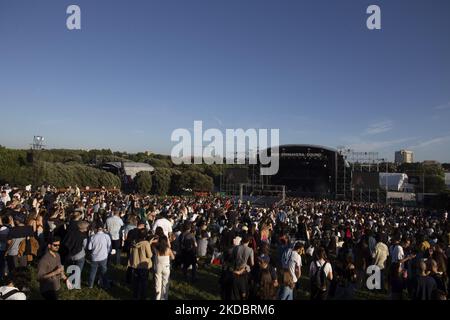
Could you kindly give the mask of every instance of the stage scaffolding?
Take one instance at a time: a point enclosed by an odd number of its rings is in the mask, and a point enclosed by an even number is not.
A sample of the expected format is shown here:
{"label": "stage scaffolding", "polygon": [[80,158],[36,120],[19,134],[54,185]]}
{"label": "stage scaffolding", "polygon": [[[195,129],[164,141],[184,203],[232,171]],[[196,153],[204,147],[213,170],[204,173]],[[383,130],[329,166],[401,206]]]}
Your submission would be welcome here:
{"label": "stage scaffolding", "polygon": [[[340,182],[341,186],[340,188],[343,192],[343,199],[355,201],[370,202],[387,202],[387,198],[386,191],[381,189],[379,186],[374,189],[367,187],[355,189],[352,184],[353,174],[355,172],[374,172],[372,173],[388,172],[388,164],[387,159],[380,158],[378,152],[359,152],[343,147],[338,147],[338,153],[344,157],[344,165],[342,169],[344,173],[343,178]],[[347,174],[349,170],[351,174]]]}

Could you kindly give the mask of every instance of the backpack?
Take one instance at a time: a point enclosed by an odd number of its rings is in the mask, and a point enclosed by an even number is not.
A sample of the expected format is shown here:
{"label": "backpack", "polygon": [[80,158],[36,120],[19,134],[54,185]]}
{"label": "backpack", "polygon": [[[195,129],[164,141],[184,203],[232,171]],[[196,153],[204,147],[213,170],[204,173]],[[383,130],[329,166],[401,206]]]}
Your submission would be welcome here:
{"label": "backpack", "polygon": [[327,264],[329,262],[325,262],[321,267],[315,260],[316,270],[316,271],[311,279],[312,284],[312,288],[313,287],[318,290],[324,292],[327,290],[327,277],[325,273],[324,268]]}
{"label": "backpack", "polygon": [[293,252],[292,248],[287,247],[284,251],[281,258],[282,267],[285,269],[289,269],[289,265],[291,261]]}
{"label": "backpack", "polygon": [[0,300],[8,300],[8,298],[9,298],[15,294],[21,292],[21,291],[17,289],[13,289],[11,290],[7,293],[5,294],[1,294],[0,292]]}
{"label": "backpack", "polygon": [[186,235],[181,235],[180,243],[181,245],[181,249],[184,251],[194,251],[195,248],[194,239],[190,238],[186,238]]}

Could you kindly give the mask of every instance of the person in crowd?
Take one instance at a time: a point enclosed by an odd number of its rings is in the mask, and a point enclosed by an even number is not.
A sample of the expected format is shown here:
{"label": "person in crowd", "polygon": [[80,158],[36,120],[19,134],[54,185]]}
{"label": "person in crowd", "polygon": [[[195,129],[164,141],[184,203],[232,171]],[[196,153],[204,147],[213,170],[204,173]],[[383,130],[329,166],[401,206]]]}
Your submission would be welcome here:
{"label": "person in crowd", "polygon": [[402,268],[401,263],[397,261],[397,262],[393,263],[390,268],[389,281],[390,296],[391,300],[403,300],[403,293],[407,286],[407,271]]}
{"label": "person in crowd", "polygon": [[77,220],[73,226],[67,233],[62,243],[66,248],[68,254],[66,258],[66,265],[77,265],[80,269],[80,273],[83,270],[85,262],[87,244],[88,236],[89,222]]}
{"label": "person in crowd", "polygon": [[260,277],[258,282],[257,285],[257,299],[260,300],[275,300],[276,296],[276,289],[273,285],[273,277],[267,267],[266,269],[261,269]]}
{"label": "person in crowd", "polygon": [[173,223],[169,220],[166,212],[162,212],[161,211],[160,216],[155,222],[153,225],[152,230],[153,233],[155,233],[157,227],[161,227],[163,230],[164,234],[168,239],[171,232],[172,234],[172,231]]}
{"label": "person in crowd", "polygon": [[385,287],[385,277],[386,263],[389,256],[389,250],[387,244],[386,246],[387,241],[385,236],[383,234],[379,233],[375,236],[376,244],[372,253],[373,260],[373,264],[377,266],[380,269],[381,273],[380,278],[381,276],[381,282],[382,288],[384,291]]}
{"label": "person in crowd", "polygon": [[[273,289],[275,295],[279,285],[278,280],[277,269],[270,264],[270,258],[267,254],[262,254],[257,259],[258,263],[251,269],[250,278],[250,286],[249,299],[256,297],[257,299],[260,293],[259,289],[261,288],[261,284],[267,280],[269,280],[267,276],[265,280],[261,280],[263,272],[265,273],[267,271],[270,277],[270,285]],[[272,300],[267,298],[262,300]],[[269,291],[264,291],[267,293]]]}
{"label": "person in crowd", "polygon": [[7,245],[6,258],[7,262],[8,270],[12,271],[18,267],[26,267],[28,264],[27,256],[25,255],[19,257],[19,247],[22,241],[29,237],[33,237],[33,230],[31,226],[26,226],[25,224],[26,216],[21,212],[13,214],[13,227],[9,231],[7,237]]}
{"label": "person in crowd", "polygon": [[293,292],[296,284],[295,283],[291,273],[289,269],[284,269],[282,272],[282,282],[280,288],[279,294],[278,296],[279,300],[293,300]]}
{"label": "person in crowd", "polygon": [[123,221],[121,217],[121,212],[119,209],[115,209],[113,215],[106,220],[106,228],[111,238],[113,254],[115,261],[114,259],[116,265],[120,265],[121,259],[122,240],[121,239],[121,231],[124,225]]}
{"label": "person in crowd", "polygon": [[7,241],[9,230],[10,230],[12,221],[11,222],[10,216],[5,215],[1,217],[0,232],[0,282],[6,274],[6,263],[5,254],[7,250],[8,246],[8,239]]}
{"label": "person in crowd", "polygon": [[353,263],[353,258],[351,255],[347,255],[346,259],[341,268],[335,268],[336,278],[335,276],[336,284],[336,289],[334,299],[339,300],[353,300],[355,291],[356,290],[357,280],[356,266]]}
{"label": "person in crowd", "polygon": [[38,264],[37,271],[37,278],[39,282],[40,286],[40,290],[42,297],[46,300],[58,300],[58,292],[61,287],[60,281],[68,279],[64,271],[64,267],[61,263],[60,256],[58,252],[61,244],[61,239],[55,236],[54,238],[49,241],[48,250],[46,254],[41,258]]}
{"label": "person in crowd", "polygon": [[435,280],[437,289],[438,290],[443,293],[447,298],[448,296],[448,286],[447,284],[448,280],[446,274],[443,272],[439,271],[438,264],[435,259],[431,259],[429,260],[428,261],[428,269],[430,272],[430,276]]}
{"label": "person in crowd", "polygon": [[181,252],[181,262],[183,266],[183,272],[185,279],[188,279],[187,272],[189,267],[191,267],[192,281],[195,281],[197,276],[196,272],[197,268],[197,243],[194,235],[191,231],[192,226],[190,222],[184,224],[182,233],[179,240]]}
{"label": "person in crowd", "polygon": [[295,284],[297,285],[299,278],[300,280],[301,274],[302,262],[301,255],[304,254],[304,245],[300,242],[296,242],[293,248],[286,249],[282,256],[282,268],[289,270],[290,273]]}
{"label": "person in crowd", "polygon": [[157,240],[156,249],[155,277],[155,284],[156,300],[168,300],[169,289],[170,271],[170,261],[175,258],[173,253],[169,245],[168,238],[164,235]]}
{"label": "person in crowd", "polygon": [[[131,248],[136,241],[137,241],[139,234],[142,230],[146,230],[146,225],[145,221],[139,219],[139,221],[136,216],[132,215],[130,217],[131,222],[132,221],[136,221],[136,227],[132,228],[130,228],[130,226],[128,231],[124,237],[124,248],[126,248],[127,255],[128,261],[130,257],[130,252]],[[128,264],[126,272],[126,278],[125,280],[127,284],[132,284],[133,270],[132,265]]]}
{"label": "person in crowd", "polygon": [[232,285],[231,300],[248,300],[249,294],[249,285],[247,268],[247,264],[236,264],[232,273]]}
{"label": "person in crowd", "polygon": [[311,287],[310,286],[312,300],[326,300],[328,296],[329,282],[333,280],[333,273],[331,264],[327,260],[327,258],[324,247],[320,247],[315,254],[316,255],[315,260],[311,262],[309,271]]}
{"label": "person in crowd", "polygon": [[147,230],[144,228],[140,229],[136,240],[131,246],[128,265],[133,269],[133,298],[137,300],[145,300],[147,296],[149,276],[149,272],[152,267],[152,261],[153,253],[152,253],[150,241],[147,240]]}
{"label": "person in crowd", "polygon": [[[151,231],[158,238],[168,237],[167,245],[175,256],[174,269],[178,264],[186,274],[191,267],[194,278],[201,278],[202,274],[196,274],[198,259],[206,254],[213,254],[212,262],[221,268],[220,287],[222,299],[250,300],[260,298],[263,272],[268,281],[267,267],[274,286],[276,278],[281,277],[280,284],[283,288],[283,274],[288,271],[291,279],[286,280],[285,291],[289,293],[290,281],[299,280],[302,264],[309,266],[312,299],[350,298],[355,274],[361,290],[365,290],[366,267],[375,263],[381,270],[382,283],[387,273],[390,294],[395,297],[406,288],[410,298],[436,298],[445,296],[448,284],[449,225],[443,209],[438,210],[377,203],[291,197],[270,206],[257,206],[251,202],[243,202],[226,197],[209,195],[176,197],[172,196],[161,197],[104,190],[59,190],[47,184],[41,190],[23,189],[4,186],[0,206],[0,253],[5,253],[6,265],[0,260],[1,277],[9,276],[17,267],[34,264],[28,259],[35,256],[30,245],[35,237],[39,242],[38,259],[47,254],[49,241],[56,236],[64,240],[58,252],[63,263],[82,265],[83,258],[91,263],[90,274],[95,274],[99,267],[106,272],[108,257],[113,249],[126,251],[128,262],[126,282],[133,284],[134,275],[145,279],[145,272],[133,272],[140,260],[130,264],[130,257],[148,258],[132,251],[142,240],[138,234],[143,230]],[[85,231],[88,225],[105,224],[106,233],[99,229],[93,236]],[[143,287],[131,286],[138,297],[147,296]],[[307,249],[305,255],[293,249],[297,243],[303,243]],[[150,244],[153,251],[153,268],[157,263],[157,243]],[[426,258],[426,272],[422,272],[417,265]],[[114,222],[116,216],[127,225],[118,227]],[[281,274],[274,276],[272,270],[277,267]],[[88,285],[94,285],[95,279],[89,277]],[[431,282],[437,284],[430,294]],[[106,289],[111,282],[102,281]],[[111,262],[118,262],[119,253]],[[289,252],[294,259],[285,259]],[[164,273],[160,270],[161,286]],[[271,257],[266,267],[264,259]],[[79,229],[80,224],[85,224],[84,230]],[[120,283],[123,279],[111,278]]]}
{"label": "person in crowd", "polygon": [[27,300],[27,296],[23,289],[27,288],[31,279],[28,270],[25,268],[17,268],[6,277],[2,280],[2,284],[0,287],[0,300]]}
{"label": "person in crowd", "polygon": [[5,208],[11,200],[11,199],[8,192],[6,190],[2,190],[1,192],[0,201],[3,205]]}
{"label": "person in crowd", "polygon": [[243,266],[244,266],[245,272],[248,273],[254,265],[254,254],[253,250],[249,247],[249,243],[250,239],[248,235],[245,235],[242,239],[240,244],[234,247],[232,253],[232,258],[234,262],[234,267],[237,269]]}
{"label": "person in crowd", "polygon": [[416,300],[432,300],[433,291],[437,290],[437,285],[435,279],[431,276],[429,274],[426,263],[423,260],[419,262],[419,275],[417,281],[417,285],[414,298]]}
{"label": "person in crowd", "polygon": [[91,253],[91,267],[90,271],[88,284],[89,288],[93,288],[98,268],[100,268],[100,283],[103,288],[108,289],[109,287],[109,281],[107,277],[107,268],[108,256],[111,251],[111,237],[104,232],[103,225],[99,223],[96,227],[96,233],[90,237],[88,244],[88,249]]}
{"label": "person in crowd", "polygon": [[208,234],[206,230],[202,230],[200,234],[200,237],[198,241],[197,256],[201,258],[205,257],[207,255],[208,241],[209,241]]}

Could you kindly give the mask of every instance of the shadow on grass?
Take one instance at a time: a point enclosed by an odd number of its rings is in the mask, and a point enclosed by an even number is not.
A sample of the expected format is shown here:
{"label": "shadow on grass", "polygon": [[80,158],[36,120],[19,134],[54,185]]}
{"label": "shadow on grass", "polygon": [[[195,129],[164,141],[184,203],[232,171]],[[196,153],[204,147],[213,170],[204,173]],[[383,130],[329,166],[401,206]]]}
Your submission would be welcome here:
{"label": "shadow on grass", "polygon": [[[196,282],[186,281],[181,269],[172,269],[170,277],[169,300],[220,300],[220,292],[219,281],[221,270],[220,266],[205,265],[198,269],[198,278]],[[87,262],[82,274],[82,290],[68,290],[63,282],[59,294],[60,300],[133,300],[132,287],[125,283],[126,276],[126,266],[122,266],[109,265],[107,274],[109,279],[113,281],[111,289],[105,290],[97,286],[92,289],[87,288],[87,280],[89,276],[90,266]],[[382,293],[365,289],[360,289],[355,291],[354,300],[378,300],[387,299],[387,295]],[[308,277],[303,275],[300,279],[300,289],[295,291],[295,300],[310,300],[310,282]],[[29,300],[42,300],[36,275],[36,267],[30,267],[31,273],[31,278],[30,291],[27,295]],[[148,299],[155,299],[153,276],[151,274],[148,284]]]}

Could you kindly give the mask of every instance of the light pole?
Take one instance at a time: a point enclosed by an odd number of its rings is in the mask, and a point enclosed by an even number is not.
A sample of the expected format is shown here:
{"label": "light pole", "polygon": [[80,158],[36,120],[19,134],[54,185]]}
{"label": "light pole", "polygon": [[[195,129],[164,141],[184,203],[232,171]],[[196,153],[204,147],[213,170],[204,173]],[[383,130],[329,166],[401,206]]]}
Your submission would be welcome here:
{"label": "light pole", "polygon": [[387,159],[385,160],[386,166],[385,184],[386,192],[386,206],[388,203],[388,164]]}
{"label": "light pole", "polygon": [[425,169],[422,165],[422,202],[424,209],[425,207]]}

